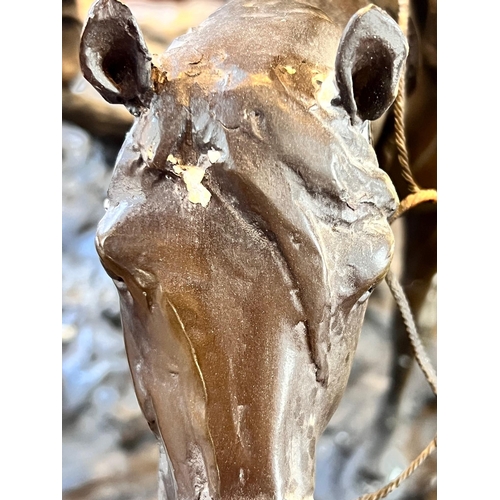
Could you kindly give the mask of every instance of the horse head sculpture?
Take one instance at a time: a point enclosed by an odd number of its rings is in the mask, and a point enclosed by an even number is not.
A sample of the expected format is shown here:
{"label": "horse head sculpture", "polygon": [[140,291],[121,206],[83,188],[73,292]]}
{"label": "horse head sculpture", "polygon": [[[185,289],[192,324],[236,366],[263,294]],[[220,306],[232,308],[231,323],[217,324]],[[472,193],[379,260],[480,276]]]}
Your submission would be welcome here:
{"label": "horse head sculpture", "polygon": [[380,117],[393,102],[408,46],[396,23],[380,9],[357,2],[230,1],[192,32],[177,39],[154,63],[129,8],[115,0],[98,0],[93,6],[83,34],[80,55],[84,75],[108,102],[125,105],[136,117],[117,160],[108,193],[107,210],[97,229],[96,245],[101,261],[119,291],[126,349],[139,404],[160,445],[160,497],[166,499],[312,499],[314,487],[315,445],[344,393],[370,292],[387,273],[393,252],[393,238],[388,220],[399,202],[388,176],[379,169],[369,136],[369,121]]}

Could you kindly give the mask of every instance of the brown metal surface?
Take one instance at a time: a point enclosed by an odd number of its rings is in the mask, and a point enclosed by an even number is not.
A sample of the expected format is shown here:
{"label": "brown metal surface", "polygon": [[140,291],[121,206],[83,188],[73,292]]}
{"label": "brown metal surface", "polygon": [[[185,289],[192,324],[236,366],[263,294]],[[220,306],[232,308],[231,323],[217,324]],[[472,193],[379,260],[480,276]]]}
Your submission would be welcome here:
{"label": "brown metal surface", "polygon": [[369,293],[388,271],[394,243],[388,222],[398,203],[390,179],[380,170],[367,138],[365,119],[375,119],[392,104],[406,47],[394,22],[375,9],[362,11],[348,22],[363,2],[335,4],[320,1],[315,8],[292,2],[232,2],[192,33],[181,38],[154,62],[160,73],[150,68],[151,59],[130,14],[115,2],[102,1],[96,5],[83,37],[82,62],[85,75],[109,102],[123,103],[138,117],[118,159],[109,192],[109,208],[98,229],[97,249],[120,293],[127,351],[139,402],[162,447],[161,490],[165,498],[264,498],[276,496],[311,497],[314,488],[314,446],[340,400],[346,384]]}

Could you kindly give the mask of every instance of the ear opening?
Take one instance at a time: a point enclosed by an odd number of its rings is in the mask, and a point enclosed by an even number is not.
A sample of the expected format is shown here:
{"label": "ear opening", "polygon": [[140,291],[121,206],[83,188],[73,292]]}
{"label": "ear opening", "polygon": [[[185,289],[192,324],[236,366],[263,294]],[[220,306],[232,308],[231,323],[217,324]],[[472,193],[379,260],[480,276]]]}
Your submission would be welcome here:
{"label": "ear opening", "polygon": [[140,30],[129,8],[116,0],[98,0],[91,9],[80,43],[80,62],[82,70],[84,76],[109,103],[116,104],[124,104],[132,114],[137,115],[141,109],[148,106],[152,95],[151,70],[151,58]]}
{"label": "ear opening", "polygon": [[380,116],[387,108],[387,103],[392,103],[394,98],[392,85],[393,77],[393,69],[392,64],[393,58],[391,52],[383,45],[379,47],[373,45],[367,46],[353,68],[352,77],[352,86],[354,98],[357,108],[357,113],[361,120],[374,120]]}
{"label": "ear opening", "polygon": [[372,5],[360,10],[352,17],[345,29],[339,45],[336,61],[336,77],[342,104],[350,115],[352,123],[356,124],[368,120],[376,120],[390,107],[396,97],[399,80],[408,52],[408,46],[405,38],[399,27],[389,15],[377,7]]}

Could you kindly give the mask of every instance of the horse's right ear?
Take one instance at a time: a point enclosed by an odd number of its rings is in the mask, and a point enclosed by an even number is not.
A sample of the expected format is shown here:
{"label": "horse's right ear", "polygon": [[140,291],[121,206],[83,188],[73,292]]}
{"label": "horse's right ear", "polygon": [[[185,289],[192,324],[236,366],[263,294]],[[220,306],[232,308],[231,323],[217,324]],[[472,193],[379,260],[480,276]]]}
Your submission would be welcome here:
{"label": "horse's right ear", "polygon": [[345,29],[340,41],[335,64],[336,70],[336,77],[342,103],[349,114],[353,124],[362,122],[366,120],[377,120],[390,106],[396,97],[399,80],[402,75],[404,65],[408,52],[408,45],[406,39],[398,25],[388,14],[372,4],[354,14]]}
{"label": "horse's right ear", "polygon": [[91,7],[81,40],[80,49],[80,62],[82,70],[84,76],[109,103],[116,104],[124,104],[132,114],[137,115],[144,108],[148,106],[152,94],[151,71],[151,58],[138,25],[129,8],[116,0],[99,0]]}

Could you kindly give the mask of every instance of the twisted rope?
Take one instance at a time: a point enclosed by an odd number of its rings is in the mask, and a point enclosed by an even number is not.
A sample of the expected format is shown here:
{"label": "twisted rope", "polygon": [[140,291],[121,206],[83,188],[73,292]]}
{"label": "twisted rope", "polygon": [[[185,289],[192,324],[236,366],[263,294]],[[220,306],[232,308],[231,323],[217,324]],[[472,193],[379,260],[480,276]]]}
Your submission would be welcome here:
{"label": "twisted rope", "polygon": [[409,210],[414,207],[421,203],[429,201],[437,202],[437,191],[433,189],[419,189],[419,191],[415,193],[409,195],[401,201],[397,209],[394,213],[389,219],[390,224],[391,223],[402,215]]}
{"label": "twisted rope", "polygon": [[386,281],[400,310],[405,325],[407,330],[408,336],[412,345],[416,359],[430,386],[434,394],[437,395],[437,375],[427,355],[417,330],[410,307],[402,288],[399,282],[390,270],[386,276]]}
{"label": "twisted rope", "polygon": [[417,468],[430,456],[437,447],[437,434],[432,441],[427,446],[419,455],[416,459],[412,461],[409,467],[394,480],[381,489],[374,493],[364,495],[357,500],[379,500],[386,497],[390,493],[401,485],[401,483],[414,473]]}
{"label": "twisted rope", "polygon": [[[403,76],[399,79],[398,92],[393,107],[395,126],[395,140],[397,147],[397,151],[398,157],[402,171],[402,175],[408,184],[411,193],[418,192],[420,189],[414,179],[410,168],[406,142],[406,137],[404,121],[405,76],[404,78],[405,71],[403,71]],[[409,0],[399,0],[398,24],[405,37],[407,37],[408,29],[409,7]]]}
{"label": "twisted rope", "polygon": [[[401,312],[416,359],[435,395],[437,395],[437,375],[426,353],[417,331],[413,316],[406,297],[400,284],[391,271],[389,271],[386,277],[386,281]],[[379,500],[386,497],[390,493],[401,485],[402,482],[412,475],[415,471],[430,455],[437,447],[437,434],[424,450],[410,464],[397,478],[389,483],[384,487],[373,493],[364,495],[357,500]]]}
{"label": "twisted rope", "polygon": [[405,88],[404,77],[401,77],[399,81],[399,90],[393,108],[394,112],[395,130],[395,140],[397,147],[397,152],[398,158],[401,168],[402,177],[404,178],[408,185],[410,192],[413,193],[419,192],[420,188],[414,179],[410,167],[408,154],[406,144],[406,137],[404,121],[404,96]]}
{"label": "twisted rope", "polygon": [[[399,82],[398,93],[394,105],[395,136],[398,158],[401,168],[403,177],[408,184],[410,194],[401,203],[397,210],[390,219],[391,223],[411,208],[425,201],[437,201],[437,190],[422,190],[415,181],[410,168],[406,142],[404,119],[405,78],[401,77]],[[426,353],[419,336],[408,302],[401,286],[390,270],[385,278],[402,315],[405,326],[418,363],[435,395],[437,395],[437,375]],[[398,477],[376,492],[359,497],[358,500],[380,500],[400,486],[402,482],[412,475],[415,471],[430,455],[437,447],[437,434],[423,451],[410,464]],[[409,9],[409,0],[399,0],[398,22],[403,34],[407,37]]]}

